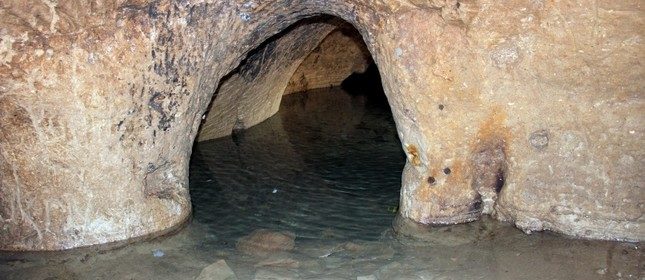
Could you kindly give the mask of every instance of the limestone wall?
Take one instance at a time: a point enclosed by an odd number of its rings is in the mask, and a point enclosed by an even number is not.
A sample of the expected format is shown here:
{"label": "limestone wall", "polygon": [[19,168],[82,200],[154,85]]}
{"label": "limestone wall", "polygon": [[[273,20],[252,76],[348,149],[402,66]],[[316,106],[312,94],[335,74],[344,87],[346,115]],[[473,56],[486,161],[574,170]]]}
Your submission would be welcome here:
{"label": "limestone wall", "polygon": [[364,72],[371,61],[370,55],[358,33],[345,23],[336,19],[320,18],[301,22],[277,35],[254,51],[242,62],[238,68],[221,82],[205,115],[196,141],[204,141],[230,135],[233,130],[247,128],[257,124],[274,115],[278,110],[282,95],[306,90],[332,86],[339,86],[343,80],[353,73]]}
{"label": "limestone wall", "polygon": [[[217,86],[261,43],[300,20],[324,13],[340,17],[358,29],[378,66],[408,160],[403,176],[400,217],[419,224],[456,223],[476,219],[484,213],[512,222],[526,231],[547,230],[588,238],[644,240],[642,190],[645,158],[643,153],[644,93],[643,7],[640,1],[441,0],[431,1],[231,1],[157,1],[133,0],[104,3],[66,1],[52,2],[11,0],[0,3],[0,242],[0,250],[54,250],[129,240],[162,234],[184,223],[190,214],[187,178],[191,147]],[[264,99],[248,98],[243,112],[270,112]],[[249,84],[272,78],[251,70],[244,78]],[[284,65],[299,65],[278,59]],[[251,115],[249,125],[259,120]]]}
{"label": "limestone wall", "polygon": [[237,69],[222,81],[217,90],[213,100],[204,116],[197,141],[203,141],[229,135],[235,129],[244,129],[260,123],[273,115],[278,111],[282,95],[296,68],[300,65],[310,51],[316,47],[332,30],[337,29],[338,23],[333,21],[323,20],[323,22],[303,22],[272,39],[264,45],[253,51],[251,55],[245,59]]}
{"label": "limestone wall", "polygon": [[366,71],[368,66],[371,62],[371,57],[359,34],[355,31],[349,28],[345,28],[331,33],[304,59],[298,68],[294,73],[285,90],[285,94],[303,91],[310,89],[338,86],[349,76],[353,73],[362,73]]}

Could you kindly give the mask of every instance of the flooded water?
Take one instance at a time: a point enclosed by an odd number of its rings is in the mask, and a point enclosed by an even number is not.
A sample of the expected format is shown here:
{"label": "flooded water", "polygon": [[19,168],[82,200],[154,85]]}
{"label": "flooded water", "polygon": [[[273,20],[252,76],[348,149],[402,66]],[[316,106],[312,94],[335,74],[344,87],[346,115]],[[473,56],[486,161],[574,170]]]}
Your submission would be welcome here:
{"label": "flooded water", "polygon": [[[88,249],[51,253],[0,253],[0,279],[194,279],[200,275],[206,279],[231,279],[224,276],[234,274],[237,279],[585,279],[644,279],[643,248],[637,243],[577,240],[546,232],[527,235],[509,225],[486,219],[468,224],[437,228],[427,233],[422,240],[405,238],[392,233],[391,226],[398,204],[401,172],[405,161],[389,109],[382,99],[348,94],[337,87],[286,96],[279,114],[245,131],[237,132],[232,136],[196,144],[191,162],[190,188],[194,211],[193,222],[176,234],[107,251]],[[264,251],[258,249],[248,236],[258,229],[266,230],[259,240],[276,245]]]}

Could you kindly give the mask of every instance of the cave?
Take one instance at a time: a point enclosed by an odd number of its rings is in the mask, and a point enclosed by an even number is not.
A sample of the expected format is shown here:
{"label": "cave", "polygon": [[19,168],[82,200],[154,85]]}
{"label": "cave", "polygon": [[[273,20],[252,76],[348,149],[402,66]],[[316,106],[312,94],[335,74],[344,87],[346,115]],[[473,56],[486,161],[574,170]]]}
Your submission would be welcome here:
{"label": "cave", "polygon": [[137,279],[507,279],[638,279],[642,274],[643,206],[643,89],[643,8],[639,2],[514,0],[502,3],[481,0],[385,1],[248,1],[136,0],[73,2],[8,0],[0,5],[0,274],[10,279],[132,278]]}
{"label": "cave", "polygon": [[[358,31],[346,22],[334,17],[316,17],[298,22],[272,37],[250,52],[240,65],[221,81],[205,114],[192,151],[189,180],[194,222],[201,223],[231,244],[256,229],[286,230],[301,239],[315,239],[327,234],[350,240],[354,238],[377,239],[391,224],[398,207],[400,176],[405,160],[389,105],[381,84],[380,73]],[[363,221],[358,226],[356,219]]]}

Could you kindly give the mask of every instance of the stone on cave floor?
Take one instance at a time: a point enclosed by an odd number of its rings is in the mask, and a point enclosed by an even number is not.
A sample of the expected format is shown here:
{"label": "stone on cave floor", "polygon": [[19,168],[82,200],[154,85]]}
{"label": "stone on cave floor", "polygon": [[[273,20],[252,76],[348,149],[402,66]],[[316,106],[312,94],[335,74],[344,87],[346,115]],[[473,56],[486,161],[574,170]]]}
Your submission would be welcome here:
{"label": "stone on cave floor", "polygon": [[300,279],[299,275],[296,273],[291,271],[285,270],[260,269],[255,273],[254,280],[293,280]]}
{"label": "stone on cave floor", "polygon": [[300,261],[294,259],[289,257],[285,257],[277,255],[272,255],[268,257],[268,258],[261,261],[254,265],[256,267],[277,267],[292,268],[296,268],[300,267]]}
{"label": "stone on cave floor", "polygon": [[238,280],[235,274],[227,264],[224,260],[219,260],[204,268],[196,279],[197,280]]}
{"label": "stone on cave floor", "polygon": [[278,232],[265,229],[259,229],[254,231],[250,234],[238,240],[236,247],[238,250],[245,254],[256,256],[266,256],[272,253],[283,251],[291,251],[295,246],[295,234],[288,231],[284,231]]}

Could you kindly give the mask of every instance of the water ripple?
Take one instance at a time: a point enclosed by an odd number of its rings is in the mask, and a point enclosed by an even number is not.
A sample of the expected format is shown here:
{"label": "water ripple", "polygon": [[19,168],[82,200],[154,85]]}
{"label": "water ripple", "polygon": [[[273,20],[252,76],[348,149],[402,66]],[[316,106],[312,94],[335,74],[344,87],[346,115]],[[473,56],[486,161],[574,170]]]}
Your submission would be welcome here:
{"label": "water ripple", "polygon": [[[191,163],[190,187],[196,222],[207,225],[211,232],[220,238],[234,240],[257,228],[268,228],[294,231],[300,238],[321,238],[332,231],[335,237],[365,240],[376,240],[390,227],[399,198],[400,176],[404,159],[389,108],[382,106],[373,106],[365,96],[351,96],[337,89],[333,89],[286,96],[277,115],[235,137],[227,137],[200,143],[195,146]],[[344,106],[337,106],[333,112],[320,105],[330,101]]]}

